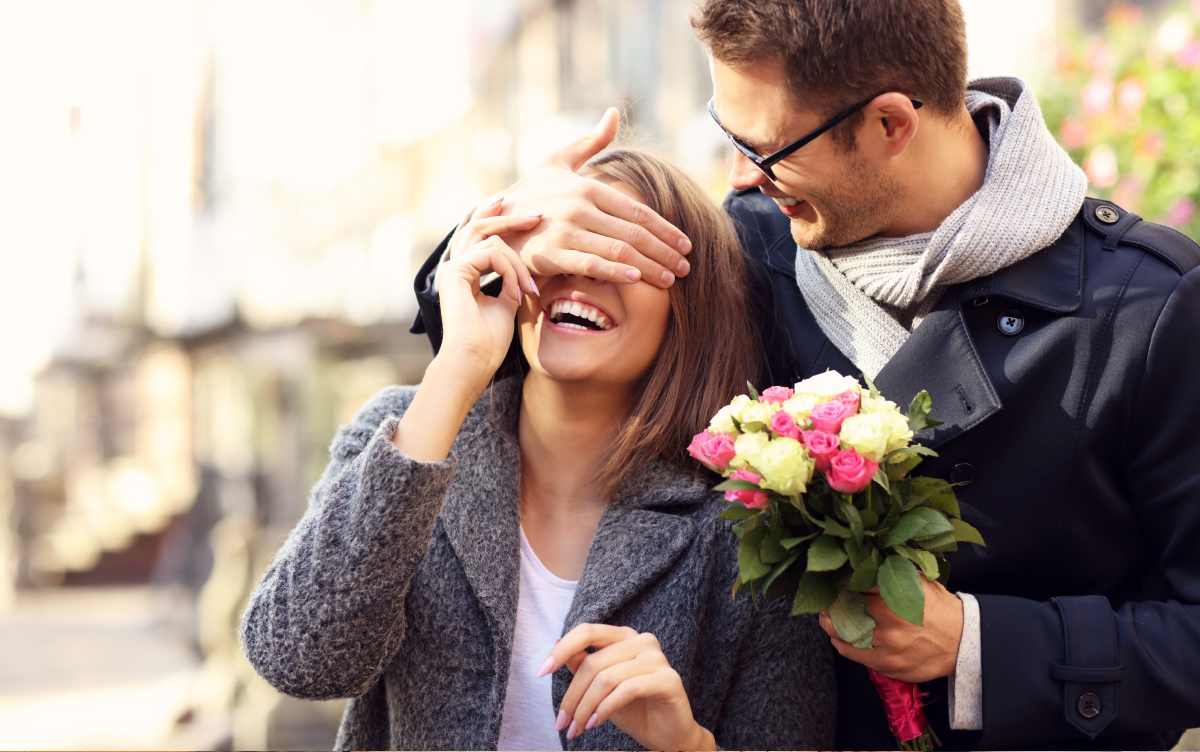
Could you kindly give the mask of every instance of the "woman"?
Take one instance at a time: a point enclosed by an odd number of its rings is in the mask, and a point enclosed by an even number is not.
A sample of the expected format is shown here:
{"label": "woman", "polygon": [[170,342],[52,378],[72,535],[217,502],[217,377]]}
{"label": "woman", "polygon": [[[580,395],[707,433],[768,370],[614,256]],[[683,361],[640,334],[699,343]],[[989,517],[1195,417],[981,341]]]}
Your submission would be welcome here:
{"label": "woman", "polygon": [[[693,181],[661,160],[639,152],[617,150],[590,163],[593,176],[652,208],[692,238],[691,273],[667,291],[642,282],[621,285],[570,275],[532,277],[502,235],[536,227],[541,217],[501,217],[499,200],[458,232],[454,257],[439,276],[444,340],[420,387],[391,387],[378,394],[333,441],[331,463],[314,491],[307,511],[251,598],[242,629],[243,649],[259,673],[280,690],[305,699],[351,697],[338,738],[338,749],[614,749],[819,748],[832,742],[834,690],[828,641],[811,618],[788,619],[785,601],[754,607],[747,598],[732,599],[738,541],[718,515],[723,497],[684,452],[690,437],[756,373],[755,337],[747,323],[744,272],[732,224]],[[487,385],[508,352],[516,317],[526,374]],[[481,294],[479,277],[492,270],[504,278],[498,298]]]}

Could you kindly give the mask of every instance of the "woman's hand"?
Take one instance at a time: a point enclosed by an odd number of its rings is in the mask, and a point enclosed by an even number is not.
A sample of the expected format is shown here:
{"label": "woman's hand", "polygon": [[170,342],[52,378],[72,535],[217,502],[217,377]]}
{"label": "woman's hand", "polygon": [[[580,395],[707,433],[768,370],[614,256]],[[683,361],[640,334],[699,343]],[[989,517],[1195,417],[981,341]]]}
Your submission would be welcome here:
{"label": "woman's hand", "polygon": [[[696,722],[679,675],[668,663],[655,636],[625,627],[595,624],[581,624],[566,634],[551,652],[539,676],[544,676],[565,664],[575,675],[563,699],[556,723],[556,730],[568,729],[568,740],[609,720],[646,748],[661,750],[703,750],[716,748],[714,736]],[[585,652],[588,647],[597,649],[592,653]]]}
{"label": "woman's hand", "polygon": [[[453,257],[440,272],[439,291],[444,337],[437,357],[443,361],[452,361],[460,377],[470,379],[480,392],[503,361],[513,337],[515,315],[524,293],[539,294],[531,276],[518,254],[499,237],[508,232],[529,230],[538,225],[541,215],[500,217],[502,198],[479,212],[455,237]],[[493,271],[503,276],[503,288],[498,297],[492,298],[481,291],[480,280],[482,275]]]}
{"label": "woman's hand", "polygon": [[[539,294],[527,269],[517,254],[498,236],[508,232],[533,229],[540,220],[540,216],[499,217],[502,199],[485,208],[458,233],[455,242],[464,246],[459,254],[442,269],[439,285],[443,325],[442,347],[429,366],[419,388],[391,440],[398,450],[418,461],[434,462],[446,459],[461,426],[473,404],[479,398],[507,353],[514,333],[516,312],[524,293]],[[486,295],[480,289],[480,276],[493,270],[503,277],[503,289],[496,299]]]}

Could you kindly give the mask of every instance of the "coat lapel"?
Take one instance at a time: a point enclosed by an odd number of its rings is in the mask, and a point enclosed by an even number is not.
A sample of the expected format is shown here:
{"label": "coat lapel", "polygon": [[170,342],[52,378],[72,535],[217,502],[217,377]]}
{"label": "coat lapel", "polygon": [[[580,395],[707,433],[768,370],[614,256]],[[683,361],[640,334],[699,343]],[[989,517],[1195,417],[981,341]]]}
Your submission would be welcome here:
{"label": "coat lapel", "polygon": [[521,379],[511,378],[496,383],[474,407],[454,443],[454,453],[460,459],[455,477],[444,503],[441,518],[447,537],[486,616],[498,651],[498,658],[507,666],[515,625],[520,576],[519,513],[519,491],[520,455],[516,437],[516,424],[519,413]]}
{"label": "coat lapel", "polygon": [[661,461],[654,461],[630,483],[637,490],[618,497],[602,514],[573,602],[564,626],[564,633],[581,623],[605,623],[621,607],[666,573],[689,547],[696,533],[695,523],[687,516],[678,514],[674,507],[689,506],[702,502],[707,492],[707,484],[698,477],[672,469]]}

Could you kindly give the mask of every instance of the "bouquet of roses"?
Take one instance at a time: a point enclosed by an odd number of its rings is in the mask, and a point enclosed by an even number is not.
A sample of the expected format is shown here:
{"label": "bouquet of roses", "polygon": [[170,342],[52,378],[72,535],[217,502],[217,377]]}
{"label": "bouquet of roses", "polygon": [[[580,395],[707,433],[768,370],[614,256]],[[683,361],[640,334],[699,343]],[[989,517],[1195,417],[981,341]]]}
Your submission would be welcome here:
{"label": "bouquet of roses", "polygon": [[[871,648],[875,623],[862,592],[876,588],[893,613],[920,626],[925,603],[921,576],[945,584],[950,572],[944,556],[961,542],[985,545],[979,531],[962,520],[952,485],[944,480],[909,476],[924,456],[937,456],[933,451],[912,441],[916,432],[941,424],[928,418],[933,403],[927,392],[918,393],[905,415],[869,382],[864,390],[855,378],[829,371],[797,383],[793,389],[777,386],[737,397],[717,413],[707,430],[693,438],[688,453],[728,479],[716,487],[731,503],[720,518],[735,520],[734,530],[740,539],[738,579],[734,588],[793,598],[792,615],[827,611],[839,636],[857,648]],[[931,749],[939,742],[925,719],[916,686],[870,671],[901,749]]]}

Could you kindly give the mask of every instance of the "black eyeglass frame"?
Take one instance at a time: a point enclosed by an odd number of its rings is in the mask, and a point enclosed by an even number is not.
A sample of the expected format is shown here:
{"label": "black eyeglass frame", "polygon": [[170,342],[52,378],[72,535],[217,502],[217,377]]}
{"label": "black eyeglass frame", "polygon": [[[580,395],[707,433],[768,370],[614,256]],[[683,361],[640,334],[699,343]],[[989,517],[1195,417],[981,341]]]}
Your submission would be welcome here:
{"label": "black eyeglass frame", "polygon": [[[772,182],[777,179],[771,167],[792,154],[864,107],[880,95],[876,95],[853,105],[803,136],[767,156],[761,156],[753,149],[743,143],[722,124],[715,111],[713,98],[709,100],[708,107],[710,115],[740,153],[759,168]],[[915,109],[919,109],[924,105],[920,99],[908,97]]]}

